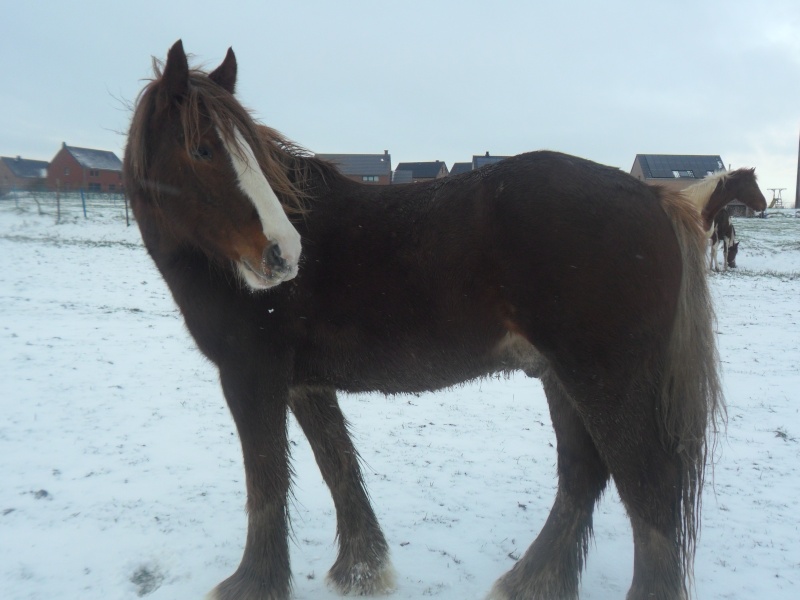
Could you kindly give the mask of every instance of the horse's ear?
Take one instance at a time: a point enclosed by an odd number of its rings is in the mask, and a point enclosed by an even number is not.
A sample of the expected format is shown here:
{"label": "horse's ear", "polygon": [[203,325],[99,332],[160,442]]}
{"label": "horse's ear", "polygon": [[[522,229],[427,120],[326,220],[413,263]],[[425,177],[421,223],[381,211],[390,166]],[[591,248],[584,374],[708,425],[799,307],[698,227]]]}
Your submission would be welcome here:
{"label": "horse's ear", "polygon": [[183,47],[182,41],[178,40],[169,50],[166,62],[161,79],[162,83],[161,89],[167,102],[182,98],[187,93],[188,89],[189,71],[188,60]]}
{"label": "horse's ear", "polygon": [[235,55],[231,47],[229,48],[225,58],[219,67],[209,74],[209,78],[224,89],[233,94],[235,93],[235,87],[237,75],[237,63]]}

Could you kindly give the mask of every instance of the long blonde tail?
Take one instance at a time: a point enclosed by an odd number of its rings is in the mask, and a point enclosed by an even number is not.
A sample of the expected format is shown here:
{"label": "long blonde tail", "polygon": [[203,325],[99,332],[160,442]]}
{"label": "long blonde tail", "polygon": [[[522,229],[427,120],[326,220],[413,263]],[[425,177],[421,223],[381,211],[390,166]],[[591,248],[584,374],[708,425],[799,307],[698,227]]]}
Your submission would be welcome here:
{"label": "long blonde tail", "polygon": [[705,256],[707,241],[699,212],[680,194],[658,187],[662,206],[671,219],[683,259],[681,288],[662,381],[661,403],[668,446],[676,452],[679,458],[682,476],[681,489],[681,524],[680,538],[681,556],[687,576],[691,579],[696,540],[700,525],[701,494],[704,483],[706,465],[713,453],[717,436],[726,419],[726,409],[719,376],[719,360],[714,329],[716,321],[707,279]]}

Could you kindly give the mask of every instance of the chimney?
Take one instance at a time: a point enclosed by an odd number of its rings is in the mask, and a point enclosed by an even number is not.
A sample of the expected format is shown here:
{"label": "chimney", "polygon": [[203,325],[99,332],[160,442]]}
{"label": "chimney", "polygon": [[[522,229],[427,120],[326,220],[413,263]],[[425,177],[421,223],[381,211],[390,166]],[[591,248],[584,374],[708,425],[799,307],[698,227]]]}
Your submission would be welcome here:
{"label": "chimney", "polygon": [[485,157],[489,157],[490,155],[489,151],[486,151],[485,156]]}

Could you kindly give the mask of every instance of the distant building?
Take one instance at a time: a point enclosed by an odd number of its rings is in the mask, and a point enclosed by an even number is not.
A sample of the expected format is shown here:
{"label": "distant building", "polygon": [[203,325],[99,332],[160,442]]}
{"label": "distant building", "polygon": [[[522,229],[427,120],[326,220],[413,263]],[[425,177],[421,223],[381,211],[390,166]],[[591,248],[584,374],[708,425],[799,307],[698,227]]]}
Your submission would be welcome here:
{"label": "distant building", "polygon": [[412,171],[408,170],[400,170],[398,169],[392,172],[392,184],[398,184],[413,183],[413,175]]}
{"label": "distant building", "polygon": [[492,156],[488,151],[483,155],[473,155],[471,162],[460,162],[454,163],[449,175],[457,175],[481,168],[481,167],[497,163],[510,157],[508,156]]}
{"label": "distant building", "polygon": [[69,146],[63,143],[62,147],[50,163],[47,175],[47,185],[50,190],[71,191],[83,190],[90,192],[119,193],[123,191],[122,178],[122,162],[113,152]]}
{"label": "distant building", "polygon": [[40,189],[45,186],[48,166],[46,161],[27,159],[16,157],[0,157],[0,196],[16,191]]}
{"label": "distant building", "polygon": [[319,158],[334,164],[342,174],[355,181],[368,184],[389,185],[392,181],[391,157],[387,149],[383,154],[315,154]]}
{"label": "distant building", "polygon": [[637,154],[630,172],[636,178],[648,183],[659,184],[672,189],[681,190],[701,180],[710,174],[726,170],[724,163],[719,155],[671,155]]}
{"label": "distant building", "polygon": [[399,163],[397,166],[397,171],[406,171],[411,173],[412,182],[418,182],[429,181],[443,177],[446,177],[449,173],[445,163],[437,160],[438,161],[420,162],[411,162]]}
{"label": "distant building", "polygon": [[488,151],[483,155],[473,155],[472,162],[472,169],[474,170],[486,165],[494,164],[510,157],[508,156],[492,156]]}
{"label": "distant building", "polygon": [[459,163],[454,163],[450,171],[450,175],[456,175],[467,172],[471,171],[473,167],[471,162],[457,162]]}

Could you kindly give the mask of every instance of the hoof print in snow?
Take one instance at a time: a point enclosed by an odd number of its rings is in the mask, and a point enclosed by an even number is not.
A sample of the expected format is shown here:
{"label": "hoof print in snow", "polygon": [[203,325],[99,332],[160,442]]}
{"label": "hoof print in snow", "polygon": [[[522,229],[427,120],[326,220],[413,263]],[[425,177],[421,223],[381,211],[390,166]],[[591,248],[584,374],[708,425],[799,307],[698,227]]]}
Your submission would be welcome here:
{"label": "hoof print in snow", "polygon": [[130,580],[137,588],[137,596],[142,597],[152,593],[160,587],[164,580],[164,575],[154,566],[140,566],[131,576]]}

